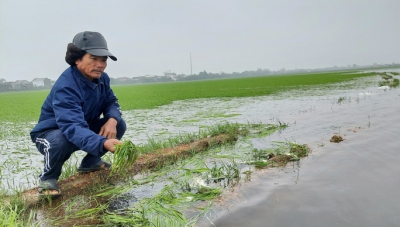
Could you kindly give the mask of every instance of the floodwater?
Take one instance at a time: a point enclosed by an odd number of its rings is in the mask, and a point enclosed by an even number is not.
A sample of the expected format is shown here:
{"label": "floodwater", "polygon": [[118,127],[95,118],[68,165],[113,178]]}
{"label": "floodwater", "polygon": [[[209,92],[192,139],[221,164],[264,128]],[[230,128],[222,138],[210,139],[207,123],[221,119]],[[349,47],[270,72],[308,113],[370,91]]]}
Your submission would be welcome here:
{"label": "floodwater", "polygon": [[[309,97],[297,98],[297,105],[293,110],[287,105],[294,105],[292,100],[282,100],[278,103],[267,102],[262,104],[272,108],[285,109],[279,116],[282,121],[293,123],[290,127],[280,133],[254,142],[260,146],[272,140],[280,140],[291,137],[300,143],[306,143],[311,146],[313,153],[299,162],[282,169],[258,174],[255,180],[238,188],[233,196],[228,198],[230,206],[220,205],[207,219],[202,222],[201,226],[354,226],[400,226],[400,198],[398,194],[400,186],[400,144],[399,140],[400,130],[400,89],[395,89],[384,91],[372,87],[364,90],[344,91],[338,96],[352,98],[339,104],[329,105],[329,100],[322,97],[309,99]],[[342,136],[345,140],[340,143],[330,143],[329,140],[334,133]],[[314,106],[311,111],[301,111],[301,105],[305,110],[310,104]]]}
{"label": "floodwater", "polygon": [[[400,198],[397,194],[400,184],[399,145],[398,138],[400,134],[400,89],[378,89],[378,82],[383,79],[377,75],[330,87],[318,87],[306,91],[301,89],[273,96],[242,98],[204,99],[180,101],[151,110],[135,110],[122,112],[129,128],[124,137],[136,144],[147,143],[149,138],[160,140],[183,133],[196,133],[202,128],[227,121],[237,123],[287,123],[289,127],[268,137],[250,139],[252,147],[260,149],[270,148],[274,141],[291,141],[301,144],[308,144],[313,153],[297,162],[290,163],[284,168],[274,168],[262,170],[253,170],[250,181],[243,181],[239,185],[224,191],[221,198],[214,203],[210,211],[198,222],[197,226],[387,226],[399,226]],[[18,131],[24,135],[16,137],[11,133],[0,140],[0,151],[1,181],[2,187],[16,188],[29,188],[36,184],[36,178],[42,167],[42,157],[29,139],[29,131],[34,123],[18,126]],[[149,191],[163,186],[163,182],[155,182],[156,187],[138,189],[132,193],[135,198],[149,196]],[[340,143],[330,143],[330,139],[335,133],[346,139]],[[84,152],[79,151],[69,162],[78,165]],[[5,130],[13,131],[15,127],[5,125]],[[140,195],[139,190],[146,191],[145,195]],[[354,85],[349,89],[348,84]]]}

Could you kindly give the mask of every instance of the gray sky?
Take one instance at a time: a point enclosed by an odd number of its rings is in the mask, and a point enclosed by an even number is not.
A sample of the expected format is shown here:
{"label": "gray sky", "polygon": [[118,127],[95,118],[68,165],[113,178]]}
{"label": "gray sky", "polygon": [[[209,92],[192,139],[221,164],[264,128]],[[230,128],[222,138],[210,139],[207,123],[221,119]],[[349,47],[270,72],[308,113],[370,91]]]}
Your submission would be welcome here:
{"label": "gray sky", "polygon": [[0,0],[0,77],[10,81],[21,79],[31,80],[37,77],[56,79],[68,66],[64,60],[67,44],[72,42],[74,35],[82,31],[97,31],[103,34],[107,41],[110,52],[118,58],[117,62],[109,61],[106,71],[112,78],[123,77],[143,76],[148,74],[161,75],[166,71],[190,74],[190,52],[192,56],[193,74],[205,70],[209,72],[238,72],[260,68],[273,70],[303,68],[315,68],[356,64],[363,65],[367,64],[399,62],[400,42],[400,0],[394,0],[266,0],[262,1],[248,0],[237,1],[231,0],[165,0],[159,1],[145,0],[141,1],[129,0],[73,0],[65,1],[43,0],[22,1],[16,0]]}

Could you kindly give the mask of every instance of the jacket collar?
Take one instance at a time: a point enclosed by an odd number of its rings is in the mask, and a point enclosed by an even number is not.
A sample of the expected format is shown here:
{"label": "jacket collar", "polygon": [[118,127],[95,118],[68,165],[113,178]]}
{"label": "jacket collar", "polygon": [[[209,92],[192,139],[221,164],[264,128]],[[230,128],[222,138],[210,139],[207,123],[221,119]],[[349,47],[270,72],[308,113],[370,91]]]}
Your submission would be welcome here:
{"label": "jacket collar", "polygon": [[[103,80],[102,82],[101,77],[98,79],[94,79],[95,82],[90,81],[85,77],[83,75],[76,66],[71,66],[74,73],[77,75],[78,79],[88,86],[93,89],[95,89],[98,85],[103,84]],[[95,83],[96,82],[98,83]]]}

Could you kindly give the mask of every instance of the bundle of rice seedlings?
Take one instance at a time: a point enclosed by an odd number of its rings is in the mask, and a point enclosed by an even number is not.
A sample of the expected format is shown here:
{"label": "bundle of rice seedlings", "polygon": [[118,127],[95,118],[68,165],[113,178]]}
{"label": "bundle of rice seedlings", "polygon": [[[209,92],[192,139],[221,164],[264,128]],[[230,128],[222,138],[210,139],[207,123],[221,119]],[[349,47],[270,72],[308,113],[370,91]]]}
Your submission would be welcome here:
{"label": "bundle of rice seedlings", "polygon": [[121,144],[116,145],[116,148],[114,152],[113,159],[113,165],[111,169],[111,173],[117,173],[121,174],[122,173],[126,170],[133,166],[134,162],[138,159],[139,152],[136,146],[130,141],[125,141]]}

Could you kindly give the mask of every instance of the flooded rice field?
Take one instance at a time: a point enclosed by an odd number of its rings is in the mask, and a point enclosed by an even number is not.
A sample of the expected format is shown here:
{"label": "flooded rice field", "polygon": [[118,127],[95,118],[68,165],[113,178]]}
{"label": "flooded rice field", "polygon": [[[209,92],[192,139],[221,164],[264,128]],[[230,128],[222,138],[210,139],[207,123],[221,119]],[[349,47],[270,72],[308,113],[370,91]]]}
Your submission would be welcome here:
{"label": "flooded rice field", "polygon": [[[260,136],[240,140],[234,145],[215,149],[194,159],[203,159],[205,163],[214,163],[213,156],[220,155],[238,157],[252,149],[269,149],[278,141],[290,141],[300,144],[307,144],[313,152],[307,157],[279,168],[257,169],[249,165],[245,165],[239,158],[235,163],[240,166],[241,173],[248,171],[252,173],[233,187],[225,187],[221,196],[199,220],[195,226],[393,226],[398,226],[399,220],[397,215],[400,211],[400,199],[397,194],[400,183],[399,149],[400,121],[400,89],[384,89],[377,87],[381,77],[377,76],[360,79],[342,84],[313,88],[312,90],[300,89],[272,96],[241,98],[204,99],[180,101],[153,109],[143,110],[123,111],[123,116],[129,128],[123,139],[130,140],[137,145],[147,143],[149,139],[162,140],[185,133],[196,133],[203,128],[225,122],[239,123],[288,124],[287,128],[268,136]],[[5,126],[0,142],[1,187],[23,189],[33,187],[42,167],[43,158],[29,139],[29,132],[35,123],[14,125],[10,124]],[[164,170],[164,174],[154,173],[152,184],[143,184],[126,192],[124,199],[115,200],[110,206],[110,210],[120,210],[133,206],[136,202],[160,193],[176,173],[174,169]],[[182,169],[190,168],[200,162],[189,160],[180,164]],[[69,162],[73,165],[78,165],[83,152],[79,151]],[[339,143],[329,142],[333,135],[339,135],[345,140]],[[211,184],[203,179],[191,179],[200,184]],[[137,175],[134,179],[140,179],[149,176]],[[220,185],[228,182],[219,181]]]}
{"label": "flooded rice field", "polygon": [[[271,106],[284,111],[277,115],[282,121],[290,123],[290,127],[267,138],[254,141],[255,146],[263,146],[274,140],[292,139],[300,143],[308,143],[314,152],[299,162],[278,170],[266,170],[266,172],[255,174],[256,179],[238,188],[235,193],[236,198],[230,207],[222,206],[207,220],[203,220],[204,226],[362,226],[399,226],[400,200],[398,196],[400,166],[400,143],[398,139],[400,134],[400,93],[399,89],[381,90],[374,87],[361,90],[343,91],[335,95],[323,97],[305,97],[288,100],[283,100]],[[328,142],[334,133],[340,135],[345,139],[340,143]],[[343,102],[333,104],[330,100],[336,100],[344,96]]]}

